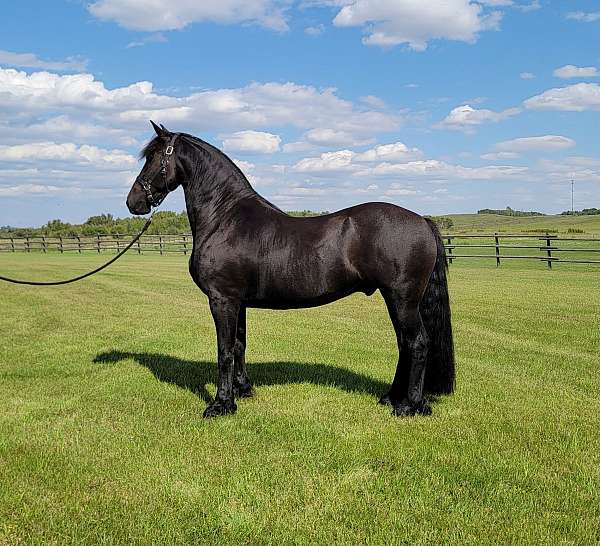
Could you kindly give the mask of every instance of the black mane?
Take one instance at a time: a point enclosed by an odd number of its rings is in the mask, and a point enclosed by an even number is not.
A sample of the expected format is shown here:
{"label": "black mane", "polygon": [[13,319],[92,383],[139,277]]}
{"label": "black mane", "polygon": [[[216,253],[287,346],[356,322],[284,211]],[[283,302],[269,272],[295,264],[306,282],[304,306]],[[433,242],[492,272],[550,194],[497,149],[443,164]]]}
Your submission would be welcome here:
{"label": "black mane", "polygon": [[[195,136],[185,133],[179,133],[178,141],[180,139],[188,143],[194,148],[202,150],[209,155],[210,159],[218,159],[225,160],[225,163],[230,167],[249,184],[245,175],[239,168],[228,156],[212,145]],[[152,140],[150,140],[140,152],[139,159],[147,159],[157,152],[161,151],[164,146],[164,139],[156,135]]]}
{"label": "black mane", "polygon": [[[246,176],[230,157],[214,146],[207,142],[193,135],[185,133],[179,133],[179,136],[174,146],[177,150],[177,142],[182,141],[189,145],[182,149],[182,154],[199,153],[204,155],[203,160],[213,164],[221,163],[231,170],[231,173],[238,182],[242,184],[241,191],[243,194],[250,193],[255,196],[267,206],[279,212],[284,213],[281,209],[258,194],[251,185]],[[157,152],[162,152],[165,145],[164,139],[156,135],[140,152],[140,159],[147,159]],[[192,157],[192,162],[198,164],[199,162],[197,157]]]}

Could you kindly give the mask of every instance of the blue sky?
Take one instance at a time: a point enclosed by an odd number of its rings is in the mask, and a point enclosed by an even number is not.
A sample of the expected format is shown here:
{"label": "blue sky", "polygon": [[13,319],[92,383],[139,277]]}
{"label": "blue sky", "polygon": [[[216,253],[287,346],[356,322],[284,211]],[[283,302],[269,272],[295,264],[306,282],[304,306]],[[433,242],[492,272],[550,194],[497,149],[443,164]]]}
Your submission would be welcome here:
{"label": "blue sky", "polygon": [[[507,207],[557,212],[570,208],[570,178],[576,179],[576,208],[600,206],[600,157],[597,134],[600,113],[600,4],[591,1],[505,0],[208,0],[117,0],[32,2],[25,0],[4,6],[0,27],[0,225],[39,225],[54,217],[76,222],[103,211],[125,216],[124,198],[140,167],[136,154],[151,134],[149,117],[173,130],[193,133],[225,150],[240,166],[260,193],[285,209],[334,210],[365,201],[390,201],[422,213],[443,214]],[[183,197],[180,189],[163,204],[164,209],[183,210]]]}

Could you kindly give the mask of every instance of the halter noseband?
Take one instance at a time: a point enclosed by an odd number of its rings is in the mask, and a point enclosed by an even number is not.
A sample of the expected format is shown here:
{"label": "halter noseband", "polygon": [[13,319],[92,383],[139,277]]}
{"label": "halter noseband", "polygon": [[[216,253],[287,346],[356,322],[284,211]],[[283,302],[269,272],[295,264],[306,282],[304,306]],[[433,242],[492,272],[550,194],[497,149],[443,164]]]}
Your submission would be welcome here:
{"label": "halter noseband", "polygon": [[[146,194],[147,200],[152,207],[158,207],[162,202],[170,191],[173,191],[169,188],[167,179],[169,160],[174,151],[174,144],[180,133],[173,133],[168,143],[160,162],[161,166],[160,172],[163,177],[166,193],[162,196],[155,196],[152,192],[152,188],[151,179],[150,181],[142,176],[138,176],[137,181],[139,183]],[[152,178],[154,179],[155,174]]]}

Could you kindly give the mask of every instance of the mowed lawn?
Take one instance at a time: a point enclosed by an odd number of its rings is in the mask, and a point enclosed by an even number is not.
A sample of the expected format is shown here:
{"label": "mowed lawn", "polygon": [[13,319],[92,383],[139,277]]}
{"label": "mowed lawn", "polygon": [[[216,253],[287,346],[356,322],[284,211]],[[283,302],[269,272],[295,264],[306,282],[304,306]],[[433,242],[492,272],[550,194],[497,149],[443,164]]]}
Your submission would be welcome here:
{"label": "mowed lawn", "polygon": [[[450,276],[458,373],[456,394],[436,401],[432,417],[399,419],[375,402],[392,378],[396,360],[395,338],[380,296],[356,295],[322,308],[293,311],[248,311],[249,369],[258,391],[255,398],[238,402],[237,415],[210,420],[200,418],[206,402],[215,393],[215,335],[205,296],[191,282],[183,256],[131,256],[91,279],[66,287],[38,288],[0,284],[0,544],[524,544],[591,544],[600,542],[600,268],[559,266],[548,272],[543,264],[508,263],[497,270],[491,263],[467,262],[453,264]],[[97,266],[109,255],[0,254],[0,274],[42,279],[64,277]]]}

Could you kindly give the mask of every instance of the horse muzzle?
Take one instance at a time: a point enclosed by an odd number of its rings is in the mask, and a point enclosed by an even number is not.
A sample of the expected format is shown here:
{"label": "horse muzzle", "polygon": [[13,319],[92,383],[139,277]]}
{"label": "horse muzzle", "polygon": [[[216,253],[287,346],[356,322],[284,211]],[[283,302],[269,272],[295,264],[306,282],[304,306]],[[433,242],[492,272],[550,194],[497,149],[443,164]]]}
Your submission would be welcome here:
{"label": "horse muzzle", "polygon": [[131,214],[138,215],[144,215],[150,212],[151,207],[146,194],[141,187],[135,187],[140,185],[136,182],[130,191],[126,200],[126,204]]}

